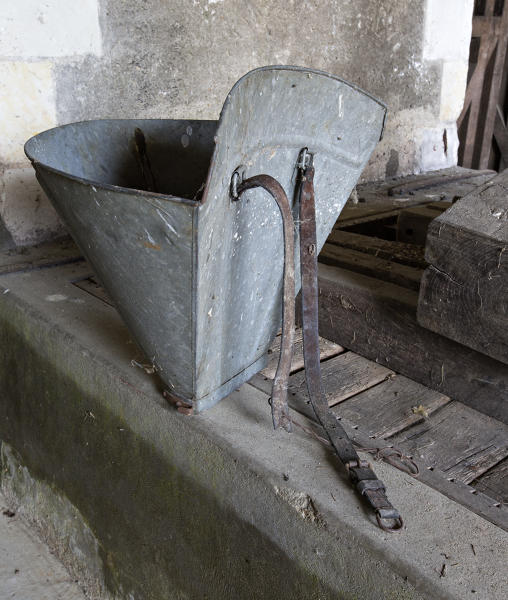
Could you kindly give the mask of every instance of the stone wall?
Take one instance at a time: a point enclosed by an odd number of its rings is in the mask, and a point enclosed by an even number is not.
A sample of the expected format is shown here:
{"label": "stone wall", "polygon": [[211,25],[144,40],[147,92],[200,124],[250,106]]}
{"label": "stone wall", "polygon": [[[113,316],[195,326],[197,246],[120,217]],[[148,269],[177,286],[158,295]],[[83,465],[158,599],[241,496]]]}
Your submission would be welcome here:
{"label": "stone wall", "polygon": [[75,3],[64,0],[19,0],[2,5],[0,24],[0,246],[35,243],[64,231],[59,221],[40,188],[23,153],[23,143],[28,137],[50,127],[74,120],[113,117],[217,118],[227,93],[237,79],[250,69],[267,64],[294,64],[323,69],[347,79],[387,102],[390,110],[386,132],[363,175],[364,179],[375,179],[456,165],[457,151],[456,120],[460,112],[465,90],[473,0],[250,0],[81,0]]}

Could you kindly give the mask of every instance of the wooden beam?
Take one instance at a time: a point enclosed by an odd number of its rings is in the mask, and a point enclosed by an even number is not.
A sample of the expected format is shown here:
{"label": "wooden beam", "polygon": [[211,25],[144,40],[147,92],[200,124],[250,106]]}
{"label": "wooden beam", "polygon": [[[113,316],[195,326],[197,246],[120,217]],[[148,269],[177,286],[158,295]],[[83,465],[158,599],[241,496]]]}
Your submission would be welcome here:
{"label": "wooden beam", "polygon": [[[268,352],[270,356],[268,364],[261,372],[262,376],[266,377],[269,379],[274,379],[278,363],[281,346],[281,336],[279,333],[276,337],[271,347]],[[303,334],[301,328],[296,328],[291,365],[291,374],[304,368],[303,344]],[[320,338],[320,360],[324,360],[332,357],[344,352],[344,348],[328,340]]]}
{"label": "wooden beam", "polygon": [[496,120],[494,128],[494,136],[503,160],[504,164],[508,165],[508,129],[502,115],[501,107],[498,104],[496,112]]}
{"label": "wooden beam", "polygon": [[431,265],[424,274],[420,291],[418,311],[418,322],[425,327],[508,365],[508,169],[486,185],[462,199],[430,224],[427,240],[426,257]]}
{"label": "wooden beam", "polygon": [[319,265],[319,323],[321,335],[383,365],[493,417],[508,423],[508,366],[418,325],[416,318],[418,296],[416,292],[395,285],[339,268]]}
{"label": "wooden beam", "polygon": [[450,479],[456,479],[468,484],[492,467],[508,455],[508,426],[487,416],[483,415],[459,402],[451,402],[430,418],[391,438],[391,442],[408,455],[418,457],[428,466],[440,469]]}
{"label": "wooden beam", "polygon": [[[352,352],[346,352],[321,363],[321,378],[323,391],[330,406],[334,406],[350,397],[394,376],[394,372],[383,366]],[[288,395],[295,398],[300,397],[306,401],[308,397],[304,370],[290,376],[288,388]]]}
{"label": "wooden beam", "polygon": [[479,162],[476,166],[481,169],[488,168],[492,145],[492,141],[497,113],[497,106],[504,72],[508,43],[508,6],[505,2],[500,28],[500,35],[496,37],[497,41],[494,65],[490,87],[488,91],[488,103],[486,111],[482,137],[480,141],[480,153]]}
{"label": "wooden beam", "polygon": [[344,401],[333,408],[334,413],[360,429],[372,439],[386,439],[424,421],[434,412],[450,402],[450,398],[401,375],[396,375]]}
{"label": "wooden beam", "polygon": [[471,484],[475,489],[487,495],[497,499],[501,503],[503,503],[508,506],[508,459],[505,459],[493,467],[476,480]]}
{"label": "wooden beam", "polygon": [[424,258],[424,249],[417,247],[412,244],[401,243],[351,232],[337,230],[333,230],[326,243],[335,245],[361,252],[380,258],[419,269],[425,269],[428,265]]}
{"label": "wooden beam", "polygon": [[485,75],[486,69],[496,45],[496,38],[492,38],[484,36],[481,39],[477,63],[472,76],[467,86],[463,109],[456,124],[460,127],[464,118],[468,116],[465,138],[460,141],[464,146],[462,166],[467,167],[473,167],[473,159],[479,120],[482,91],[484,87]]}
{"label": "wooden beam", "polygon": [[423,270],[374,256],[370,254],[326,243],[319,256],[319,261],[322,263],[345,268],[371,276],[377,277],[381,277],[387,281],[418,291],[420,287],[421,278],[423,274]]}

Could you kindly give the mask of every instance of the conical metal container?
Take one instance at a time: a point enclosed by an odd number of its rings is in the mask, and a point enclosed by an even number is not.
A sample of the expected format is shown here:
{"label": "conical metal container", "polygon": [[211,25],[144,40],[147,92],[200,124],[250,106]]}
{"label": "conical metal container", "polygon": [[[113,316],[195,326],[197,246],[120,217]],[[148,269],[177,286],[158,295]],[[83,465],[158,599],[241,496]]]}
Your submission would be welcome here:
{"label": "conical metal container", "polygon": [[297,160],[301,149],[306,146],[314,155],[318,247],[321,248],[382,133],[386,110],[382,103],[348,83],[326,73],[295,67],[274,66],[256,69],[239,80],[226,99],[219,121],[173,120],[96,120],[66,125],[38,134],[26,143],[25,150],[36,171],[38,179],[149,360],[153,362],[170,392],[200,411],[221,399],[266,365],[267,351],[280,326],[283,264],[282,226],[279,212],[272,198],[261,189],[246,191],[239,202],[233,202],[230,195],[231,176],[239,166],[247,178],[265,172],[280,181],[290,199],[294,198]]}

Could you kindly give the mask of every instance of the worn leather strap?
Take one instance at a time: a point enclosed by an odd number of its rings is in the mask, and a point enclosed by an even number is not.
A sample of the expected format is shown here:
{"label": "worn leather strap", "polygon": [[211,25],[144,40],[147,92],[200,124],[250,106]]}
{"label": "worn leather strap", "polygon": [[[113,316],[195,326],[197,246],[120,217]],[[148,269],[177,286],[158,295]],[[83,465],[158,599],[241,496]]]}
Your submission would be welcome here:
{"label": "worn leather strap", "polygon": [[314,190],[313,182],[314,176],[314,168],[312,162],[312,155],[304,148],[299,163],[300,178],[299,191],[300,213],[300,257],[302,300],[303,342],[306,382],[310,400],[315,413],[339,459],[345,466],[352,482],[359,494],[364,497],[375,512],[378,523],[385,531],[396,531],[402,528],[403,522],[399,513],[391,504],[386,497],[384,484],[377,478],[368,461],[361,460],[352,443],[341,424],[329,409],[321,384],[320,357],[318,327],[318,303],[317,248]]}
{"label": "worn leather strap", "polygon": [[237,200],[243,191],[258,187],[265,189],[275,199],[281,214],[283,225],[284,247],[283,305],[283,313],[281,343],[281,349],[277,369],[272,388],[271,405],[273,425],[275,429],[282,428],[289,432],[291,431],[291,421],[287,401],[287,391],[290,372],[294,339],[295,307],[294,224],[290,203],[284,190],[277,180],[268,175],[262,174],[247,179],[238,183],[231,196]]}
{"label": "worn leather strap", "polygon": [[[396,531],[402,528],[403,522],[399,513],[387,499],[383,482],[378,480],[369,463],[361,459],[340,423],[330,410],[321,386],[320,357],[318,327],[318,303],[317,248],[312,156],[305,147],[301,153],[298,166],[300,175],[298,195],[300,207],[300,255],[302,299],[304,356],[307,386],[310,400],[316,415],[338,457],[346,468],[353,484],[360,495],[365,498],[374,511],[380,527],[387,531]],[[294,222],[290,205],[283,188],[273,177],[263,174],[241,181],[239,174],[235,172],[232,178],[232,198],[236,201],[245,190],[260,187],[266,190],[275,200],[282,216],[284,239],[284,261],[283,322],[280,356],[272,390],[271,406],[274,429],[283,428],[291,432],[291,422],[287,401],[287,389],[291,366],[292,351],[294,339],[295,296],[294,237]]]}

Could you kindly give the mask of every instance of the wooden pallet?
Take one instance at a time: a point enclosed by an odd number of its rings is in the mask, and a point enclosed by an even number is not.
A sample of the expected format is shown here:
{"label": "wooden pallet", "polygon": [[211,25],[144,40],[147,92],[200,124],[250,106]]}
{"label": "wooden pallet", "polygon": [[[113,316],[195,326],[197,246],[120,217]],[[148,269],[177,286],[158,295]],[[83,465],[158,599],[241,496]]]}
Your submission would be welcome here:
{"label": "wooden pallet", "polygon": [[[321,338],[321,361],[323,388],[331,408],[357,446],[373,450],[394,446],[410,457],[418,466],[420,480],[495,524],[508,531],[508,426],[448,397],[329,341]],[[301,331],[299,331],[288,391],[290,406],[315,421],[305,387],[301,341]],[[263,372],[253,377],[249,383],[264,392],[270,395],[274,372],[273,368],[268,368]],[[274,361],[281,343],[277,340],[273,347]]]}

